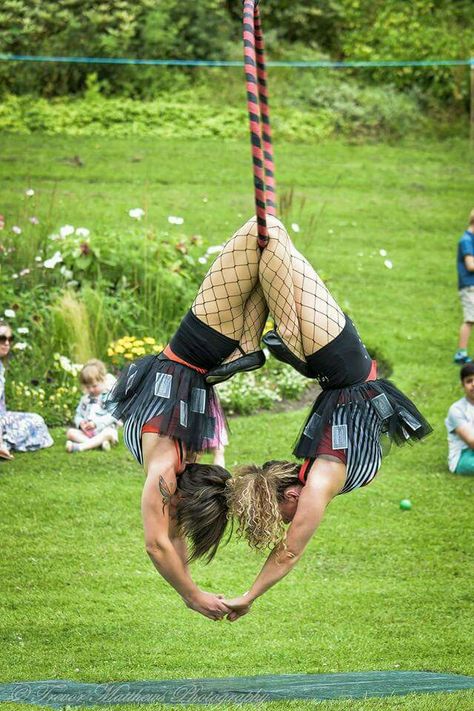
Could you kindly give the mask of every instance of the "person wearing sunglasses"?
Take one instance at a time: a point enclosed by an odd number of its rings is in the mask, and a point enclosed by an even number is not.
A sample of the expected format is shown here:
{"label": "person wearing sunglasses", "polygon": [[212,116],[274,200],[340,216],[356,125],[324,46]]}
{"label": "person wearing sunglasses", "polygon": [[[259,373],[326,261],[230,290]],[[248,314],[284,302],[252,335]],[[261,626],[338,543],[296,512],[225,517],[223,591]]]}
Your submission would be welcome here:
{"label": "person wearing sunglasses", "polygon": [[39,414],[22,412],[14,412],[7,410],[5,399],[5,375],[8,359],[14,339],[13,333],[9,325],[4,322],[0,321],[0,460],[13,460],[12,450],[21,452],[32,451],[51,446],[53,442],[43,418]]}

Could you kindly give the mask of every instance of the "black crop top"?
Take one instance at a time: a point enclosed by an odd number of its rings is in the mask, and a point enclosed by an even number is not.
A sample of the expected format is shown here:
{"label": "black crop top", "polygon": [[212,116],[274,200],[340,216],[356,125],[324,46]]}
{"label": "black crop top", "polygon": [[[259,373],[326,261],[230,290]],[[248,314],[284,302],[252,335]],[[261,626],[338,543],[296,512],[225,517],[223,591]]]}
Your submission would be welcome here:
{"label": "black crop top", "polygon": [[218,365],[235,350],[239,342],[220,333],[203,322],[189,309],[170,342],[171,349],[178,357],[194,366],[208,370]]}
{"label": "black crop top", "polygon": [[344,328],[335,339],[312,355],[305,357],[311,370],[311,375],[319,381],[323,390],[346,387],[365,382],[370,372],[372,361],[354,325],[349,317],[345,314],[346,322]]}

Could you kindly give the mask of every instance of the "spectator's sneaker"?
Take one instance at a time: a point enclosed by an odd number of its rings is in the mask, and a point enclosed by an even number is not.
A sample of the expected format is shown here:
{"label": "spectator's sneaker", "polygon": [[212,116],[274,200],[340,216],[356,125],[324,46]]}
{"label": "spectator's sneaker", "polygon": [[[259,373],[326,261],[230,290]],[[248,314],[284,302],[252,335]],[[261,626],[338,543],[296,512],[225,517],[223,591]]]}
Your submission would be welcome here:
{"label": "spectator's sneaker", "polygon": [[462,365],[472,362],[472,358],[468,355],[466,351],[462,350],[458,350],[455,355],[453,361],[455,364]]}

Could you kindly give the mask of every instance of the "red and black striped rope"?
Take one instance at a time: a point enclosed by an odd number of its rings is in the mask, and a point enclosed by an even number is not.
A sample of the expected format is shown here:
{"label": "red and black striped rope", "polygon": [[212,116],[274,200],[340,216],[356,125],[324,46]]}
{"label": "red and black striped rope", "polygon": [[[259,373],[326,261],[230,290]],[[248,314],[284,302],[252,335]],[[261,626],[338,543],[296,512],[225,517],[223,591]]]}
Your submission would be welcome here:
{"label": "red and black striped rope", "polygon": [[276,215],[276,202],[273,155],[267,85],[267,78],[264,54],[264,42],[259,9],[258,0],[244,0],[243,19],[243,29],[244,59],[253,166],[255,197],[258,231],[258,242],[261,248],[265,247],[269,239],[266,218],[267,214]]}

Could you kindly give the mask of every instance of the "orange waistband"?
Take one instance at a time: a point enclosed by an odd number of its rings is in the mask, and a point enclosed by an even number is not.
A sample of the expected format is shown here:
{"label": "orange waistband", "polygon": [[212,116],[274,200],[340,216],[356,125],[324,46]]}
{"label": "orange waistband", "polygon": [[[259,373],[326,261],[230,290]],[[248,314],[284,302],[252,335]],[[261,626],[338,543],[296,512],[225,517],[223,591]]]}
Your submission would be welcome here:
{"label": "orange waistband", "polygon": [[202,374],[208,373],[206,369],[200,368],[182,359],[173,352],[169,344],[168,344],[163,351],[163,354],[170,360],[186,366]]}
{"label": "orange waistband", "polygon": [[365,382],[378,379],[377,378],[377,372],[378,368],[377,361],[373,359],[371,365],[371,369],[367,377]]}

